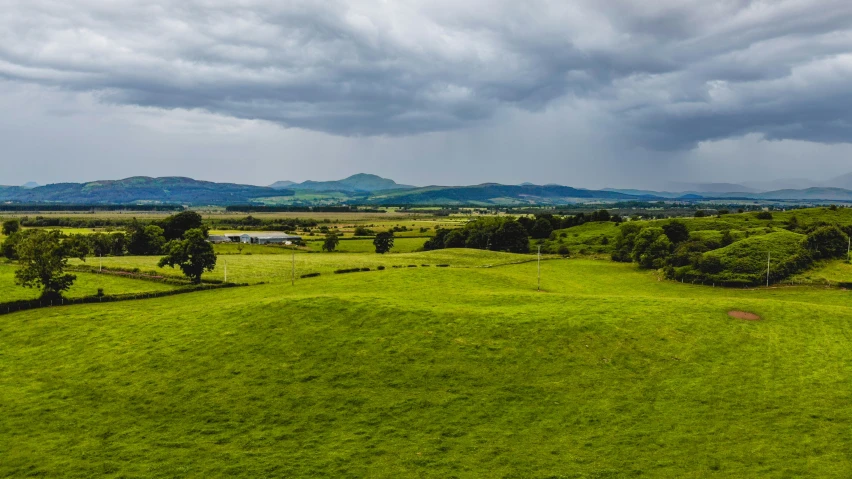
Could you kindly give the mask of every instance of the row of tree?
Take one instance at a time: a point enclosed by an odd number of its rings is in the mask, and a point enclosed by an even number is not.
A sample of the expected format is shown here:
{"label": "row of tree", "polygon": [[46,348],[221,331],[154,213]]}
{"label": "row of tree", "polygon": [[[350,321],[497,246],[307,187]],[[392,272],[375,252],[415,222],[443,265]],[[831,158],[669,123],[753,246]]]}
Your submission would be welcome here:
{"label": "row of tree", "polygon": [[76,279],[76,275],[65,272],[70,258],[83,259],[93,254],[100,256],[111,254],[120,255],[126,251],[135,254],[164,254],[158,263],[160,267],[177,267],[194,283],[201,283],[202,273],[215,269],[216,255],[212,246],[207,240],[207,231],[201,225],[200,216],[193,212],[183,212],[163,220],[160,225],[148,225],[130,229],[125,233],[96,234],[92,235],[66,235],[59,230],[35,229],[22,230],[18,221],[5,221],[2,226],[2,231],[7,237],[2,246],[3,255],[19,263],[15,274],[16,282],[23,287],[42,289],[42,299],[51,300],[61,298],[62,293],[68,290]]}
{"label": "row of tree", "polygon": [[[718,255],[706,255],[705,253],[730,245],[735,241],[730,231],[722,231],[721,240],[692,238],[685,224],[675,219],[661,226],[644,226],[633,223],[621,224],[612,255],[613,260],[623,262],[635,262],[643,269],[662,269],[667,277],[674,279],[681,279],[685,276],[700,280],[709,280],[735,276],[729,273],[743,273],[727,271]],[[778,280],[809,267],[815,259],[846,258],[851,227],[848,232],[836,225],[815,225],[806,234],[801,245],[801,250],[790,258],[786,258],[777,266],[774,278]]]}
{"label": "row of tree", "polygon": [[424,250],[434,250],[446,248],[470,248],[519,253],[529,253],[529,233],[519,221],[511,217],[482,217],[466,224],[463,228],[455,229],[437,229],[435,236],[426,241],[424,245]]}
{"label": "row of tree", "polygon": [[[376,234],[373,243],[376,253],[381,254],[387,253],[393,248],[395,237],[393,231],[389,231]],[[339,236],[335,233],[328,233],[325,237],[322,247],[322,250],[328,252],[334,252],[337,248],[340,242]]]}

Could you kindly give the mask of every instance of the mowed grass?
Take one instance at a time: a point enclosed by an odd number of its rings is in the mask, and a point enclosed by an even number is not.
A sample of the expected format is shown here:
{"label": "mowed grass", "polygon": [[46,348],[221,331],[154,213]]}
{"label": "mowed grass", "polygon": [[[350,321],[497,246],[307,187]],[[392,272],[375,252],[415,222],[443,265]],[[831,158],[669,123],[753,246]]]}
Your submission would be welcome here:
{"label": "mowed grass", "polygon": [[[344,239],[339,242],[336,251],[343,253],[375,253],[375,248],[372,237],[369,239]],[[414,252],[422,249],[424,244],[428,238],[418,237],[413,238],[399,237],[394,238],[394,246],[390,252],[393,253],[405,253]],[[306,246],[312,251],[317,252],[321,252],[324,239],[318,239],[306,238]]]}
{"label": "mowed grass", "polygon": [[[0,349],[0,476],[116,477],[849,477],[852,472],[852,385],[848,382],[852,360],[852,312],[847,291],[800,288],[743,291],[679,285],[619,263],[560,259],[542,263],[543,292],[537,293],[535,263],[492,268],[402,269],[318,278],[289,287],[265,285],[139,301],[30,311],[4,317]],[[726,316],[732,308],[760,313],[764,321],[744,322]]]}
{"label": "mowed grass", "polygon": [[[69,298],[76,298],[96,295],[99,288],[103,288],[105,294],[109,295],[131,293],[155,292],[175,289],[175,286],[152,281],[148,281],[101,274],[78,272],[70,272],[76,275],[77,279],[65,296]],[[0,303],[12,301],[37,299],[40,295],[40,291],[36,289],[25,288],[15,284],[14,272],[18,267],[13,263],[0,262]]]}
{"label": "mowed grass", "polygon": [[[533,261],[535,256],[469,249],[458,249],[411,253],[388,254],[364,253],[314,253],[306,254],[302,252],[295,254],[295,272],[297,280],[301,275],[311,273],[332,274],[337,269],[366,268],[376,269],[379,265],[388,268],[414,266],[418,267],[444,265],[455,267],[470,267],[489,266],[522,261]],[[203,279],[223,280],[226,264],[228,273],[228,281],[241,283],[276,282],[290,282],[293,272],[293,254],[252,255],[219,255],[215,271],[204,274]],[[103,266],[121,269],[138,269],[142,271],[153,271],[159,274],[169,276],[182,276],[179,269],[157,268],[159,257],[153,256],[138,257],[103,257]]]}

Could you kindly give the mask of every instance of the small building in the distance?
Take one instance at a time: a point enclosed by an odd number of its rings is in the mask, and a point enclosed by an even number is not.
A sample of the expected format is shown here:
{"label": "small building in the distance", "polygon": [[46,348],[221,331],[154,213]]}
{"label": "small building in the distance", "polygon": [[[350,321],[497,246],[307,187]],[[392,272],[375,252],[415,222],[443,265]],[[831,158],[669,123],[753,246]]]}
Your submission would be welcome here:
{"label": "small building in the distance", "polygon": [[260,232],[258,233],[245,233],[238,235],[229,235],[225,237],[228,238],[228,242],[251,244],[258,244],[262,245],[269,244],[283,244],[285,245],[300,244],[302,240],[301,236],[278,232]]}
{"label": "small building in the distance", "polygon": [[207,239],[210,243],[218,244],[225,243],[229,243],[233,242],[231,238],[227,236],[223,235],[209,235]]}

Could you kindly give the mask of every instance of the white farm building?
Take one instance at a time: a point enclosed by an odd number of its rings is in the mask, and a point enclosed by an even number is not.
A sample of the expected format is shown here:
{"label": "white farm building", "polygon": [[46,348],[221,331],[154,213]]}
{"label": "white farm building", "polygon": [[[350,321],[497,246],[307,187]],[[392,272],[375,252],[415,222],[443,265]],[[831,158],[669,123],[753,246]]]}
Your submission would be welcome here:
{"label": "white farm building", "polygon": [[261,232],[257,233],[245,233],[237,235],[234,234],[211,236],[207,239],[212,243],[234,243],[257,244],[263,245],[268,244],[281,244],[288,245],[301,243],[302,239],[299,235],[293,235],[281,232]]}

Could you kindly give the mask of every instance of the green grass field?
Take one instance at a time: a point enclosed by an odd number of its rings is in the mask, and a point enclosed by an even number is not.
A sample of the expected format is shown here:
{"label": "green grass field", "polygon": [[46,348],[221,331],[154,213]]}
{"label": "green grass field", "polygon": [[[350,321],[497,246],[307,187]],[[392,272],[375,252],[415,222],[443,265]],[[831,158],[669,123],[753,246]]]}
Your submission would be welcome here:
{"label": "green grass field", "polygon": [[841,260],[819,261],[813,269],[802,273],[791,278],[791,282],[795,283],[799,283],[834,284],[842,282],[847,283],[852,283],[852,264]]}
{"label": "green grass field", "polygon": [[[370,268],[414,265],[418,267],[446,264],[455,267],[471,267],[496,265],[522,261],[532,261],[535,257],[524,255],[468,249],[431,251],[427,252],[390,254],[381,255],[373,253],[299,253],[295,255],[295,266],[297,280],[301,275],[311,273],[332,274],[335,270],[353,268]],[[205,279],[223,280],[225,267],[227,265],[229,281],[250,283],[267,282],[290,282],[293,268],[292,254],[253,255],[219,255],[215,271],[203,275]],[[158,257],[152,256],[134,257],[103,257],[103,265],[107,267],[126,270],[137,269],[147,272],[152,271],[165,276],[182,276],[179,269],[157,268]],[[72,260],[72,264],[77,264],[78,260]]]}
{"label": "green grass field", "polygon": [[[710,477],[849,477],[852,473],[852,368],[852,309],[847,291],[801,287],[743,290],[702,287],[663,281],[628,264],[588,260],[555,260],[542,262],[542,292],[536,292],[536,263],[486,268],[408,268],[315,278],[291,285],[271,284],[138,301],[37,310],[3,316],[0,350],[0,476],[97,477]],[[494,261],[493,253],[446,250],[444,260],[472,266]],[[733,309],[756,312],[764,321],[739,321],[726,316]]]}
{"label": "green grass field", "polygon": [[[375,253],[375,247],[373,243],[373,239],[342,239],[339,244],[336,251],[344,253]],[[421,249],[428,238],[395,237],[394,246],[391,250],[391,253],[405,253],[414,252]],[[321,252],[324,239],[318,239],[314,240],[309,238],[305,245],[312,251],[317,252]]]}
{"label": "green grass field", "polygon": [[[99,288],[103,288],[105,294],[111,295],[129,293],[155,292],[175,289],[175,286],[152,281],[148,281],[119,277],[110,275],[80,272],[71,272],[78,277],[73,286],[64,296],[71,298],[75,298],[95,295]],[[15,284],[14,273],[16,268],[14,264],[0,262],[0,302],[36,299],[40,296],[40,290],[24,288]]]}

